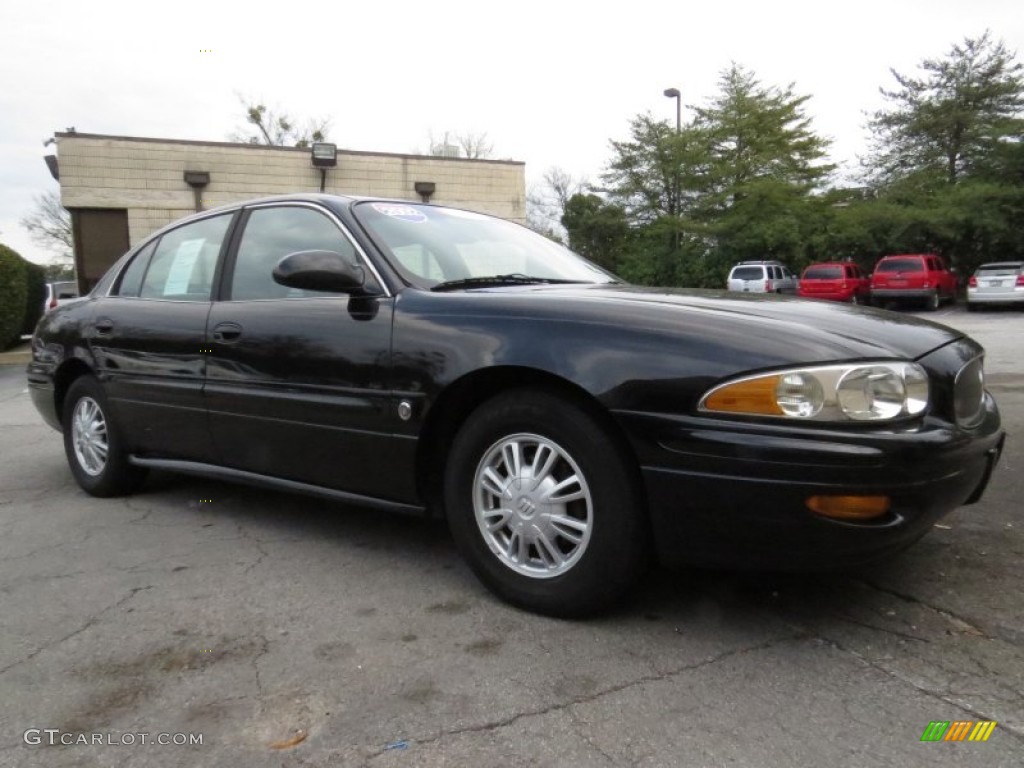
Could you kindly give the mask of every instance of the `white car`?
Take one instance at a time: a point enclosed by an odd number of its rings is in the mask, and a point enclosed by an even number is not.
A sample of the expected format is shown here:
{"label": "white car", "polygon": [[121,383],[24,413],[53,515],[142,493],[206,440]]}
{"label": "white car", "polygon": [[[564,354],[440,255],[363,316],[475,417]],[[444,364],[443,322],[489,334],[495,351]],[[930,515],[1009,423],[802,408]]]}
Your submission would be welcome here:
{"label": "white car", "polygon": [[47,292],[44,302],[43,312],[48,312],[65,303],[79,297],[79,290],[76,282],[70,281],[65,281],[61,282],[55,282],[46,284]]}
{"label": "white car", "polygon": [[974,312],[981,305],[1010,304],[1024,307],[1024,261],[1006,261],[981,264],[969,279],[967,290],[967,309]]}
{"label": "white car", "polygon": [[785,265],[777,261],[744,261],[734,266],[731,270],[727,280],[727,290],[738,292],[774,293],[797,294],[798,280]]}

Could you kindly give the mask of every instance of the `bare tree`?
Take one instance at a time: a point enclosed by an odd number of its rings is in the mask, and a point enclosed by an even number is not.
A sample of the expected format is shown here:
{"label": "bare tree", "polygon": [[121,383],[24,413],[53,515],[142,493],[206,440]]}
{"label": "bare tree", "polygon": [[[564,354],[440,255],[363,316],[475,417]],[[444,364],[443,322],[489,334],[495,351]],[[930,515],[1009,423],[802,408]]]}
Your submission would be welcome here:
{"label": "bare tree", "polygon": [[28,232],[30,237],[35,244],[54,253],[59,260],[66,262],[72,260],[73,246],[73,237],[70,213],[62,206],[59,194],[55,192],[47,192],[35,197],[33,211],[21,218],[20,223]]}
{"label": "bare tree", "polygon": [[491,157],[493,150],[493,144],[489,141],[486,133],[457,133],[446,130],[440,138],[435,138],[433,131],[429,135],[429,145],[428,154],[443,157],[462,157],[470,159],[485,159]]}
{"label": "bare tree", "polygon": [[295,120],[288,114],[269,108],[263,103],[238,95],[244,111],[246,124],[254,127],[236,131],[230,136],[231,140],[253,144],[264,144],[274,146],[286,146],[307,147],[313,142],[321,142],[326,140],[330,125],[330,118],[309,119],[301,129]]}
{"label": "bare tree", "polygon": [[585,191],[589,186],[584,178],[576,178],[556,165],[545,170],[540,183],[532,185],[527,195],[527,225],[539,233],[561,240],[564,233],[562,220],[568,200],[574,195]]}

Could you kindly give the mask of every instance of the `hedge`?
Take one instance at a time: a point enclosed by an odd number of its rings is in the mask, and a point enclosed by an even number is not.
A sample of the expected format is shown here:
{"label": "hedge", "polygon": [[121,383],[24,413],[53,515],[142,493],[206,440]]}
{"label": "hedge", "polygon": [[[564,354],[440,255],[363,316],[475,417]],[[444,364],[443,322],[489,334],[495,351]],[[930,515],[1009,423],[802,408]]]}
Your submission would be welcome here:
{"label": "hedge", "polygon": [[27,262],[12,249],[0,244],[0,350],[5,350],[19,341],[25,323],[28,289],[28,273]]}

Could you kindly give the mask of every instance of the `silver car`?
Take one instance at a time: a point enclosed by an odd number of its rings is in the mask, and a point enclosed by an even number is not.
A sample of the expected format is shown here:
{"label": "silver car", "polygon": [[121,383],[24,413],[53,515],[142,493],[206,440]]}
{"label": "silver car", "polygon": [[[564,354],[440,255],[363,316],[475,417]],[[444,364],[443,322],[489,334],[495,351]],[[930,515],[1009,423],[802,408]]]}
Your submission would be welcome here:
{"label": "silver car", "polygon": [[73,281],[47,283],[47,291],[44,301],[43,309],[44,313],[52,310],[61,305],[79,297],[79,292],[77,283]]}
{"label": "silver car", "polygon": [[798,286],[798,282],[796,278],[785,265],[777,261],[745,261],[734,266],[731,270],[727,280],[727,287],[728,291],[744,292],[796,294]]}
{"label": "silver car", "polygon": [[1012,304],[1024,307],[1024,261],[1009,261],[982,264],[969,279],[967,291],[967,309],[974,312],[980,305]]}

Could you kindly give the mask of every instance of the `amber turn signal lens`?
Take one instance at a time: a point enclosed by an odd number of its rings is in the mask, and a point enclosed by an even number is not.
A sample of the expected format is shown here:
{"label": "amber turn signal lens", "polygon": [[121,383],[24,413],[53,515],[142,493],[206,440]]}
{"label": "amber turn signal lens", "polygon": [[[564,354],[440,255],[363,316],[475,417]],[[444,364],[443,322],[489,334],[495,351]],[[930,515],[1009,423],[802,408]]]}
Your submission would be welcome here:
{"label": "amber turn signal lens", "polygon": [[891,501],[888,496],[833,496],[823,495],[809,497],[806,502],[807,507],[817,514],[831,518],[843,520],[865,520],[875,518],[883,515],[890,509]]}
{"label": "amber turn signal lens", "polygon": [[776,393],[780,376],[766,376],[738,382],[718,389],[705,399],[703,407],[710,411],[751,414],[784,415],[778,403]]}

